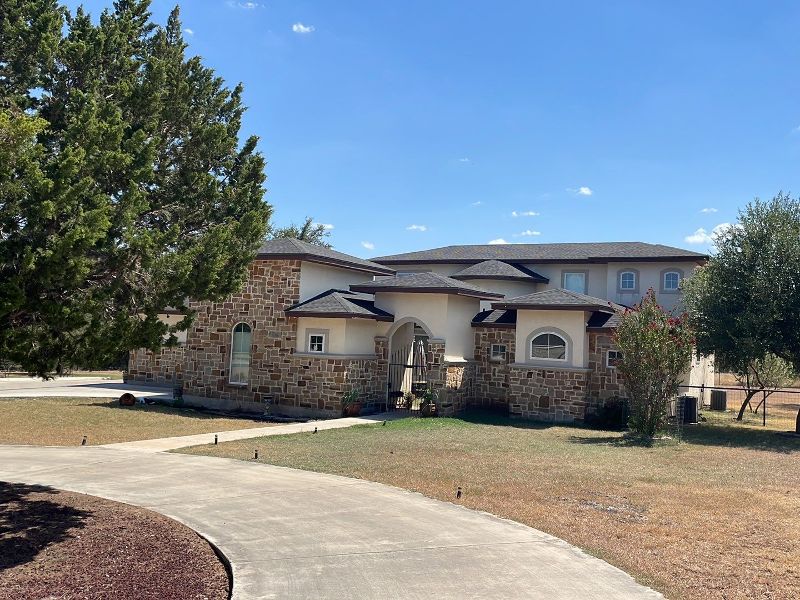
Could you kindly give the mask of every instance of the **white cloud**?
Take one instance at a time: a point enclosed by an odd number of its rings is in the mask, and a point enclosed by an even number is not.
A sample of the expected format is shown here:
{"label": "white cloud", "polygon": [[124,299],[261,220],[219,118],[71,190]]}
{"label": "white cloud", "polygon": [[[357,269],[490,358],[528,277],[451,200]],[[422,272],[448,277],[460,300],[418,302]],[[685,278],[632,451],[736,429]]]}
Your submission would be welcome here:
{"label": "white cloud", "polygon": [[726,222],[719,224],[713,228],[710,232],[703,228],[699,228],[693,233],[684,238],[684,242],[691,244],[713,244],[717,236],[723,234],[727,229],[731,227],[731,224]]}
{"label": "white cloud", "polygon": [[312,25],[307,26],[300,22],[292,24],[292,31],[296,33],[303,34],[307,34],[315,31],[315,27]]}
{"label": "white cloud", "polygon": [[361,244],[363,248],[370,250],[374,250],[375,246],[372,242],[366,241],[362,241]]}
{"label": "white cloud", "polygon": [[235,2],[232,0],[228,0],[227,4],[232,7],[237,7],[242,9],[251,10],[259,7],[260,5],[256,2],[249,1],[243,2]]}
{"label": "white cloud", "polygon": [[467,157],[463,157],[458,159],[458,162],[464,163],[468,163],[471,162],[469,158]]}
{"label": "white cloud", "polygon": [[333,224],[323,223],[313,223],[314,226],[320,226],[324,229],[327,230],[331,230],[335,229]]}
{"label": "white cloud", "polygon": [[581,195],[586,196],[590,196],[594,193],[593,192],[590,187],[584,186],[579,187],[577,194]]}
{"label": "white cloud", "polygon": [[704,208],[700,210],[700,213],[709,214],[718,212],[718,209],[714,208]]}
{"label": "white cloud", "polygon": [[512,211],[511,214],[512,217],[532,217],[539,216],[539,213],[534,211]]}
{"label": "white cloud", "polygon": [[526,230],[522,232],[521,232],[515,236],[519,237],[521,236],[524,237],[538,236],[541,235],[541,232],[533,230]]}
{"label": "white cloud", "polygon": [[479,206],[483,204],[482,201],[476,201],[471,203],[471,206]]}
{"label": "white cloud", "polygon": [[427,231],[427,226],[423,225],[422,225],[413,224],[405,228],[410,231],[418,231],[423,232]]}
{"label": "white cloud", "polygon": [[487,243],[490,245],[495,245],[508,244],[508,242],[502,238],[499,238],[491,240]]}
{"label": "white cloud", "polygon": [[190,36],[193,36],[195,31],[190,28],[184,28],[184,33]]}

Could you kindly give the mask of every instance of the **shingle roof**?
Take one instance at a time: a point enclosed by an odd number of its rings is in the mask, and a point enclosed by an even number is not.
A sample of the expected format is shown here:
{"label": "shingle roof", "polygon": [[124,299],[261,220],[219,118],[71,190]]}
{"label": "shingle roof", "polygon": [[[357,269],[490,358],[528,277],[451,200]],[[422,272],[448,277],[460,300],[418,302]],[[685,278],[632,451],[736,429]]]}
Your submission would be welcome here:
{"label": "shingle roof", "polygon": [[425,272],[399,276],[380,278],[376,280],[350,286],[351,290],[370,293],[385,291],[393,291],[411,293],[439,293],[460,295],[490,300],[502,298],[502,294],[487,291],[475,285],[448,277],[437,273]]}
{"label": "shingle roof", "polygon": [[349,318],[366,318],[381,321],[393,321],[393,315],[374,306],[374,297],[367,294],[343,290],[331,289],[301,303],[295,305],[286,310],[287,315],[299,317],[306,316]]}
{"label": "shingle roof", "polygon": [[587,330],[609,329],[613,329],[619,326],[620,322],[620,316],[618,312],[610,313],[600,311],[593,313],[587,323]]}
{"label": "shingle roof", "polygon": [[452,275],[452,278],[459,279],[482,279],[505,280],[520,280],[524,281],[548,283],[549,279],[521,265],[513,264],[497,260],[487,260],[470,266]]}
{"label": "shingle roof", "polygon": [[707,255],[664,245],[639,242],[598,242],[590,243],[514,244],[484,245],[459,245],[373,258],[373,261],[386,264],[441,263],[472,263],[489,260],[499,260],[511,262],[568,262],[573,263],[588,262],[643,261],[672,260],[701,261],[706,259]]}
{"label": "shingle roof", "polygon": [[598,298],[559,288],[554,288],[514,298],[492,303],[492,307],[496,309],[507,309],[511,308],[524,309],[550,309],[573,310],[597,310],[607,312],[612,312],[625,308],[620,305]]}
{"label": "shingle roof", "polygon": [[291,238],[277,238],[263,242],[257,254],[257,258],[268,259],[295,259],[346,268],[368,273],[383,275],[389,275],[394,273],[393,269],[379,264],[317,245]]}
{"label": "shingle roof", "polygon": [[509,328],[514,328],[516,324],[516,320],[517,314],[516,310],[488,310],[480,312],[473,317],[472,322],[472,327],[482,326],[486,327]]}

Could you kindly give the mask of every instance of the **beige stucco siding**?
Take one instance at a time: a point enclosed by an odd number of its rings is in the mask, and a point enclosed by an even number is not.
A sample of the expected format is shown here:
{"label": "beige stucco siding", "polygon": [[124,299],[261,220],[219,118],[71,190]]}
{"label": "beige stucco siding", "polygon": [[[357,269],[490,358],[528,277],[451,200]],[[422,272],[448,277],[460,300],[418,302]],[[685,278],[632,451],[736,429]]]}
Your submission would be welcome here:
{"label": "beige stucco siding", "polygon": [[480,308],[480,302],[476,299],[451,295],[448,300],[448,315],[447,332],[445,348],[445,360],[460,360],[473,358],[474,352],[474,332],[470,322]]}
{"label": "beige stucco siding", "polygon": [[348,290],[350,285],[369,281],[373,278],[370,274],[353,270],[303,261],[301,265],[300,282],[300,301],[304,301],[330,289],[337,289]]}
{"label": "beige stucco siding", "polygon": [[[656,263],[609,263],[606,296],[609,299],[622,304],[631,305],[639,302],[650,287],[655,291],[658,302],[667,310],[680,309],[681,299],[681,293],[667,293],[662,290],[662,280],[664,272],[673,270],[681,273],[683,278],[690,277],[697,265],[691,262],[670,263],[664,262]],[[619,273],[630,270],[637,274],[637,289],[632,293],[619,291]]]}
{"label": "beige stucco siding", "polygon": [[375,306],[394,315],[394,322],[396,323],[408,318],[414,319],[429,330],[434,339],[446,339],[447,331],[447,322],[448,296],[443,294],[379,292],[375,294]]}
{"label": "beige stucco siding", "polygon": [[295,351],[302,353],[308,353],[308,335],[310,331],[317,332],[325,332],[327,336],[325,354],[330,354],[351,356],[374,355],[375,349],[375,336],[384,335],[387,328],[385,323],[378,323],[371,319],[325,318],[313,317],[298,317],[298,334]]}
{"label": "beige stucco siding", "polygon": [[[558,310],[518,310],[517,314],[516,335],[516,363],[537,364],[583,368],[587,367],[588,342],[586,331],[587,314],[582,311]],[[566,363],[558,361],[537,361],[530,358],[530,351],[528,339],[532,333],[540,330],[558,333],[563,332],[568,336],[568,350]]]}
{"label": "beige stucco siding", "polygon": [[[184,317],[184,315],[170,314],[159,314],[158,319],[169,326],[173,326],[180,322]],[[187,337],[187,331],[180,331],[175,333],[178,343],[186,343]],[[165,339],[169,337],[168,334]]]}
{"label": "beige stucco siding", "polygon": [[531,264],[523,265],[532,270],[549,279],[549,284],[541,284],[540,290],[562,287],[562,272],[585,272],[587,275],[587,289],[585,293],[596,297],[605,298],[607,293],[607,269],[605,264]]}

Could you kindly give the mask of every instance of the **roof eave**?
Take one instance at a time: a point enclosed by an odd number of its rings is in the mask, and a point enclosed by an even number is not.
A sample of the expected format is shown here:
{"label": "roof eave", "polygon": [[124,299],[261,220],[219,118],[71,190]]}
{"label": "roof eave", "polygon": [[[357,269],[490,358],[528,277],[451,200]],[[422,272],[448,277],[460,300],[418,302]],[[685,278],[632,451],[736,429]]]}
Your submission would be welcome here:
{"label": "roof eave", "polygon": [[392,275],[396,272],[389,267],[381,268],[379,266],[373,267],[336,259],[316,256],[306,253],[261,253],[256,255],[256,259],[267,260],[297,260],[332,266],[334,266],[371,274]]}
{"label": "roof eave", "polygon": [[566,310],[590,312],[598,311],[613,314],[613,312],[608,306],[594,305],[557,304],[525,304],[503,303],[493,303],[492,308],[496,310]]}
{"label": "roof eave", "polygon": [[[513,258],[514,262],[520,264],[585,264],[619,262],[693,262],[704,263],[710,258],[706,255],[690,256],[678,256],[630,257],[597,257],[566,259],[529,258]],[[457,258],[409,259],[377,258],[370,261],[384,265],[438,264],[476,264],[492,259],[482,258]]]}
{"label": "roof eave", "polygon": [[355,313],[343,312],[308,311],[295,311],[287,310],[286,314],[291,317],[338,318],[366,319],[380,321],[392,322],[395,318],[391,315],[372,315]]}
{"label": "roof eave", "polygon": [[352,291],[368,293],[419,293],[442,294],[455,295],[486,300],[493,300],[502,298],[504,294],[498,294],[490,292],[481,292],[452,288],[416,287],[388,287],[364,285],[350,285]]}
{"label": "roof eave", "polygon": [[459,280],[470,280],[474,279],[483,280],[499,280],[518,281],[536,283],[549,283],[549,279],[543,277],[537,278],[529,276],[502,276],[480,275],[452,275],[451,278]]}

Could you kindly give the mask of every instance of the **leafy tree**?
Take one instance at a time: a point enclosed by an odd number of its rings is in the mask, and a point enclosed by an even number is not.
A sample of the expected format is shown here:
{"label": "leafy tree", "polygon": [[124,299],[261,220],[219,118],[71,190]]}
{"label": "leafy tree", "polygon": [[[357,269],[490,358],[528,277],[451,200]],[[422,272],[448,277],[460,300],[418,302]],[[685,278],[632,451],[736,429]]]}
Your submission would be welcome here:
{"label": "leafy tree", "polygon": [[293,223],[286,227],[276,229],[272,232],[271,237],[276,238],[292,238],[328,248],[333,247],[328,241],[331,231],[322,224],[314,223],[313,218],[307,217],[301,226]]}
{"label": "leafy tree", "polygon": [[616,366],[623,378],[630,397],[630,428],[645,439],[651,439],[665,424],[669,402],[677,395],[681,379],[690,368],[693,348],[693,335],[685,315],[675,316],[663,310],[657,303],[654,291],[650,289],[640,304],[621,313],[621,321],[614,335],[614,340],[622,355]]}
{"label": "leafy tree", "polygon": [[133,347],[157,348],[169,333],[188,327],[192,315],[171,329],[157,319],[164,307],[185,308],[186,299],[220,299],[242,285],[249,264],[267,230],[271,207],[263,201],[264,163],[254,136],[239,142],[243,106],[241,85],[231,89],[196,57],[186,57],[178,10],[173,10],[164,28],[150,21],[149,0],[119,0],[95,22],[81,8],[71,15],[51,1],[9,0],[0,15],[0,83],[4,103],[0,120],[0,153],[13,158],[0,166],[0,355],[36,375],[48,376],[76,365],[91,367],[111,363]]}
{"label": "leafy tree", "polygon": [[742,420],[745,410],[751,403],[752,398],[758,393],[762,392],[762,399],[755,409],[756,413],[767,398],[776,391],[789,385],[794,380],[794,372],[790,364],[771,353],[767,353],[763,359],[754,359],[748,362],[744,371],[736,372],[735,375],[738,382],[745,391],[745,398],[738,413],[737,420]]}
{"label": "leafy tree", "polygon": [[[738,222],[715,239],[716,251],[705,266],[686,282],[684,296],[697,337],[698,350],[704,354],[715,354],[717,367],[736,373],[747,373],[754,365],[765,364],[771,354],[789,363],[794,371],[800,371],[800,202],[783,193],[768,201],[755,200],[740,212]],[[797,426],[800,433],[800,411]]]}

